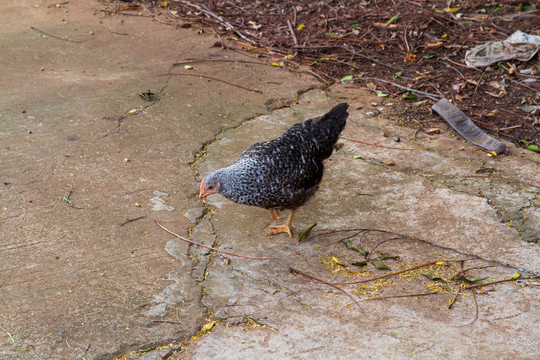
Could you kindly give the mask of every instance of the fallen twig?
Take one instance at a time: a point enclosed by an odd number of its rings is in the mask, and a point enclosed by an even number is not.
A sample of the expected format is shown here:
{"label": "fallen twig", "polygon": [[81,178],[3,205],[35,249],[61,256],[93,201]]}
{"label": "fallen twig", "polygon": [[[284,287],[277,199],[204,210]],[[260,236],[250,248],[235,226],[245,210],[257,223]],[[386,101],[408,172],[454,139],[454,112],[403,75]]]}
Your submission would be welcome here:
{"label": "fallen twig", "polygon": [[73,40],[69,39],[66,37],[60,37],[43,31],[33,26],[29,27],[33,30],[37,31],[46,36],[49,37],[65,41],[76,43],[81,43],[82,41]]}
{"label": "fallen twig", "polygon": [[142,215],[144,216],[140,216],[136,218],[131,219],[127,219],[127,220],[120,224],[120,226],[123,226],[131,222],[133,222],[147,217],[147,215]]}
{"label": "fallen twig", "polygon": [[62,197],[58,197],[65,202],[70,206],[77,209],[82,209],[79,207],[74,205],[72,201],[69,199],[72,193],[72,185],[68,184],[68,187],[66,196]]}
{"label": "fallen twig", "polygon": [[531,276],[540,277],[540,273],[532,270],[526,269],[507,263],[502,262],[497,260],[489,259],[482,257],[478,255],[472,254],[446,246],[433,243],[427,240],[416,238],[402,234],[397,233],[385,230],[375,229],[351,229],[333,230],[323,233],[317,234],[311,237],[312,238],[316,237],[330,234],[334,233],[349,232],[360,232],[365,233],[372,232],[383,233],[393,235],[398,237],[392,239],[383,241],[379,245],[385,242],[397,240],[408,240],[421,242],[431,246],[463,255],[469,256],[473,259],[465,259],[468,260],[479,260],[489,262],[505,267],[517,270],[521,272],[527,273],[533,275]]}
{"label": "fallen twig", "polygon": [[461,326],[467,326],[471,325],[478,319],[479,313],[478,303],[477,302],[476,295],[473,290],[470,290],[470,292],[472,296],[474,302],[475,310],[475,316],[473,320],[469,323]]}
{"label": "fallen twig", "polygon": [[359,53],[354,50],[352,46],[348,46],[345,44],[340,46],[338,46],[353,54],[359,57],[361,57],[378,64],[386,67],[394,69],[394,70],[403,71],[403,69],[387,64],[375,59]]}
{"label": "fallen twig", "polygon": [[454,297],[450,300],[449,304],[448,309],[451,309],[453,306],[459,295],[463,293],[461,293],[461,287],[456,293]]}
{"label": "fallen twig", "polygon": [[[351,282],[333,283],[331,284],[336,285],[351,285],[369,282],[386,278],[406,272],[418,269],[424,267],[436,264],[436,263],[440,261],[434,261],[420,265],[415,266],[410,268],[394,272],[384,275],[378,277]],[[460,261],[458,260],[450,260],[453,261]]]}
{"label": "fallen twig", "polygon": [[383,145],[366,142],[352,138],[344,136],[341,136],[341,138],[360,143],[372,146],[396,150],[426,150],[436,148],[440,146],[442,145],[431,146],[433,147],[419,148],[401,148],[385,146]]}
{"label": "fallen twig", "polygon": [[464,288],[465,290],[469,290],[473,289],[492,285],[500,283],[514,281],[519,280],[536,279],[539,277],[537,276],[533,276],[529,277],[511,278],[499,280],[487,283],[473,285],[465,287]]}
{"label": "fallen twig", "polygon": [[222,25],[224,25],[233,31],[244,40],[251,43],[256,45],[256,42],[248,38],[235,28],[232,24],[225,20],[220,16],[210,10],[203,5],[197,5],[192,3],[188,1],[184,1],[182,0],[181,2],[200,11],[204,13],[208,16],[212,17],[219,21]]}
{"label": "fallen twig", "polygon": [[250,259],[259,259],[261,260],[276,259],[276,257],[254,257],[242,255],[231,252],[226,251],[211,247],[194,241],[186,238],[175,233],[168,229],[162,225],[156,220],[155,219],[155,223],[164,230],[172,235],[185,241],[189,243],[210,249],[219,252],[227,254],[234,256]]}
{"label": "fallen twig", "polygon": [[33,353],[38,360],[42,360],[42,359],[37,353],[35,350],[35,347],[32,345],[30,345],[30,347]]}
{"label": "fallen twig", "polygon": [[[287,23],[289,31],[292,37],[294,44],[295,47],[298,46],[298,41],[292,25],[289,19],[287,19]],[[297,55],[297,51],[295,51],[294,53],[295,57]]]}
{"label": "fallen twig", "polygon": [[395,298],[404,298],[411,297],[426,296],[438,294],[442,294],[439,292],[428,292],[424,293],[407,294],[403,295],[387,296],[384,297],[370,298],[362,300],[363,301],[383,300]]}
{"label": "fallen twig", "polygon": [[227,81],[213,77],[208,76],[204,75],[192,74],[171,74],[169,75],[176,76],[187,76],[204,78],[217,81],[233,86],[249,91],[250,91],[263,94],[261,93],[263,92],[257,89],[251,89],[237,84],[231,83]]}
{"label": "fallen twig", "polygon": [[412,92],[429,97],[437,99],[441,99],[441,96],[436,94],[430,93],[425,92],[411,88],[400,85],[383,79],[374,78],[370,77],[363,77],[359,78],[355,78],[351,80],[350,81],[350,82],[354,82],[366,80],[370,80],[377,81],[388,84],[392,85],[403,90],[409,91]]}
{"label": "fallen twig", "polygon": [[167,22],[162,20],[156,15],[151,12],[143,3],[139,4],[142,8],[156,20],[161,23],[168,25],[170,25],[171,24]]}
{"label": "fallen twig", "polygon": [[244,60],[224,59],[188,59],[188,60],[176,63],[172,63],[173,67],[181,65],[197,63],[208,62],[220,62],[241,63],[252,64],[261,65],[266,65],[268,66],[269,64],[261,60],[260,62]]}
{"label": "fallen twig", "polygon": [[289,269],[291,273],[300,275],[310,280],[330,286],[336,289],[347,296],[348,297],[356,304],[359,309],[363,311],[360,306],[357,300],[351,295],[345,291],[334,284],[325,281],[321,279],[316,278],[308,274],[302,272],[298,270],[291,267],[289,267]]}
{"label": "fallen twig", "polygon": [[15,342],[15,341],[13,337],[7,330],[2,327],[0,327],[0,329],[2,329],[9,337],[13,345]]}

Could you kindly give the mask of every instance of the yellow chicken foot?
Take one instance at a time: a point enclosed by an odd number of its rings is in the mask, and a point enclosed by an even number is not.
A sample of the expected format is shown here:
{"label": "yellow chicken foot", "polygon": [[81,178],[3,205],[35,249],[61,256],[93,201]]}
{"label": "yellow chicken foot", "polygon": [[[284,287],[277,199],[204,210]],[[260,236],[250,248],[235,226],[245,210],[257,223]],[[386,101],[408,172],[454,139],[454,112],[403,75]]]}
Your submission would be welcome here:
{"label": "yellow chicken foot", "polygon": [[280,226],[269,226],[270,228],[277,229],[267,233],[267,236],[276,235],[274,234],[282,233],[286,233],[292,238],[291,228],[292,224],[292,223],[296,209],[292,209],[294,210],[290,210],[287,220],[285,224]]}
{"label": "yellow chicken foot", "polygon": [[270,209],[270,216],[274,223],[279,219],[280,215],[280,214],[279,210],[271,208]]}

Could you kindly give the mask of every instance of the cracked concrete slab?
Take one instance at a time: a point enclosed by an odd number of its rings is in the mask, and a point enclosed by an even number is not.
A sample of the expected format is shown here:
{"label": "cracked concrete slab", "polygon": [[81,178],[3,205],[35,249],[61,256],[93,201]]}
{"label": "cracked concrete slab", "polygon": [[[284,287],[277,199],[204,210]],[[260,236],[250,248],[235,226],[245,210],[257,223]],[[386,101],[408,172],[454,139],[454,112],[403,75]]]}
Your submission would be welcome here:
{"label": "cracked concrete slab", "polygon": [[[360,260],[358,253],[343,246],[339,233],[316,237],[301,244],[285,236],[264,237],[271,221],[266,210],[236,204],[216,195],[203,206],[197,200],[199,177],[236,160],[240,152],[255,142],[273,139],[293,124],[321,114],[340,101],[351,103],[351,116],[343,135],[388,146],[437,147],[426,151],[400,151],[366,146],[342,139],[343,146],[327,161],[327,170],[318,193],[298,211],[294,226],[297,231],[316,221],[319,229],[371,228],[397,232],[433,242],[439,248],[417,241],[389,240],[388,234],[370,233],[353,239],[360,246],[400,256],[387,262],[395,270],[436,260],[464,259],[468,256],[445,250],[443,246],[536,271],[540,270],[538,189],[509,179],[538,183],[538,155],[509,146],[510,155],[494,158],[460,140],[441,122],[442,134],[429,136],[395,124],[389,106],[381,104],[385,118],[368,115],[371,102],[380,101],[364,90],[341,87],[320,91],[316,80],[269,66],[231,62],[200,62],[191,71],[173,64],[189,58],[229,60],[244,59],[241,55],[213,47],[216,39],[183,29],[174,29],[144,17],[103,16],[98,3],[70,3],[57,7],[51,2],[18,1],[0,4],[6,21],[1,23],[0,76],[9,92],[0,98],[1,179],[0,256],[0,358],[109,359],[135,350],[173,343],[181,346],[129,354],[126,359],[243,358],[415,358],[534,359],[540,356],[537,344],[539,313],[538,288],[502,283],[486,288],[484,293],[460,295],[451,311],[447,307],[454,294],[448,291],[436,296],[364,301],[357,308],[346,295],[327,285],[314,283],[290,273],[290,266],[327,281],[341,282],[387,272],[334,266],[332,256],[346,264]],[[372,284],[345,288],[362,299],[386,295],[422,293],[435,285],[417,272]],[[249,255],[276,259],[254,260],[224,256],[208,249],[192,246],[160,230],[153,220],[208,246]],[[484,268],[486,261],[468,261],[467,265],[478,267],[471,276],[489,276],[490,281],[507,278],[517,270],[503,266]],[[263,93],[241,89],[192,74],[213,76]],[[151,90],[160,100],[151,103],[139,95]],[[495,175],[475,172],[482,168],[494,168]],[[203,324],[218,321],[204,336]],[[77,42],[46,36],[54,34]],[[400,136],[400,145],[391,140]]]}
{"label": "cracked concrete slab", "polygon": [[[216,195],[208,199],[209,208],[216,210],[206,216],[213,224],[217,237],[216,243],[252,256],[276,256],[274,260],[261,261],[233,259],[229,265],[219,257],[210,264],[203,285],[206,296],[201,300],[223,324],[199,340],[187,346],[181,358],[258,358],[325,359],[334,357],[395,358],[509,358],[532,359],[540,354],[535,344],[539,321],[537,289],[522,289],[513,285],[500,286],[490,295],[465,298],[451,312],[446,305],[452,296],[364,302],[360,309],[343,307],[352,301],[328,286],[307,282],[288,273],[291,266],[328,281],[347,281],[329,272],[324,262],[331,256],[348,259],[345,263],[353,262],[356,256],[338,241],[341,237],[335,234],[299,244],[285,236],[265,238],[265,229],[271,222],[266,211],[236,204]],[[539,170],[537,158],[510,145],[511,157],[492,159],[476,148],[458,141],[448,129],[439,135],[415,137],[415,130],[401,127],[390,121],[365,115],[366,104],[373,98],[350,95],[351,115],[343,135],[396,147],[392,140],[380,135],[385,132],[401,137],[401,146],[416,148],[438,146],[432,150],[409,152],[370,147],[342,139],[343,145],[328,161],[325,176],[317,194],[297,212],[296,230],[315,222],[325,229],[371,228],[406,234],[442,246],[536,271],[540,268],[540,250],[537,243],[528,243],[524,232],[507,222],[497,208],[505,206],[516,212],[538,196],[537,189],[517,182],[477,177],[475,171],[482,167],[493,167],[506,177],[534,180]],[[196,169],[204,176],[214,169],[225,166],[253,142],[271,139],[296,122],[318,115],[335,103],[334,94],[313,90],[301,96],[295,105],[254,119],[235,129],[221,133],[215,142],[207,147],[207,156],[196,164]],[[398,255],[405,263],[419,264],[435,259],[456,259],[469,257],[425,244],[404,241],[381,244],[381,249]],[[392,284],[411,294],[423,292],[420,278],[415,285],[397,280]],[[491,280],[511,275],[515,270],[497,266],[488,272]],[[368,249],[383,241],[384,237],[371,234],[362,237],[362,247]],[[530,215],[529,233],[538,239],[538,227],[534,226],[534,215]],[[479,319],[469,325],[474,316],[474,301],[478,301]],[[244,323],[249,319],[264,327],[252,328]],[[384,160],[392,160],[396,165],[386,166]],[[531,213],[538,214],[538,208],[530,207]]]}
{"label": "cracked concrete slab", "polygon": [[[0,75],[4,91],[0,99],[1,177],[0,258],[0,359],[19,359],[39,356],[44,359],[109,358],[134,350],[189,338],[198,331],[208,313],[200,301],[203,295],[200,283],[206,265],[197,261],[208,257],[158,229],[152,220],[174,225],[175,230],[185,234],[194,224],[182,214],[201,206],[196,201],[197,182],[190,164],[203,145],[210,142],[221,129],[235,126],[257,114],[269,111],[267,104],[279,105],[295,99],[298,92],[319,85],[314,79],[293,74],[274,67],[233,62],[246,57],[213,46],[214,37],[198,35],[195,30],[175,29],[158,23],[147,17],[105,16],[99,2],[72,2],[59,4],[49,1],[18,1],[1,3]],[[191,72],[172,64],[188,58],[226,60],[230,62],[196,64]],[[262,91],[257,93],[195,76],[169,75],[186,74],[211,76]],[[149,102],[138,95],[150,91],[157,95],[159,101]]]}

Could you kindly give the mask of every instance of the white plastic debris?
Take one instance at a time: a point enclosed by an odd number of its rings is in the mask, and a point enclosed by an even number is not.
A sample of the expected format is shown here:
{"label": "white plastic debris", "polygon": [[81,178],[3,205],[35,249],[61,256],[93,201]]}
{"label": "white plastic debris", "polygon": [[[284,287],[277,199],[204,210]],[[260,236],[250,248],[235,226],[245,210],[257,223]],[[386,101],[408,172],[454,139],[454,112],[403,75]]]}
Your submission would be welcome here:
{"label": "white plastic debris", "polygon": [[504,41],[490,42],[476,47],[466,52],[465,57],[465,62],[467,66],[476,67],[484,67],[500,61],[515,59],[522,61],[528,61],[538,52],[540,45],[540,35],[530,35],[518,30]]}

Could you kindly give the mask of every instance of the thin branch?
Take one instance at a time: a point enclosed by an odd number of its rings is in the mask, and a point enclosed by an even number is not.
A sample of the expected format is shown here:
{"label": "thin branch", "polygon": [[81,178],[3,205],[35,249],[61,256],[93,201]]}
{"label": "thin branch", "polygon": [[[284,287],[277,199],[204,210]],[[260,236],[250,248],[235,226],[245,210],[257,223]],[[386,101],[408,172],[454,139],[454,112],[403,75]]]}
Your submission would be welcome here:
{"label": "thin branch", "polygon": [[204,75],[188,74],[169,74],[172,76],[187,76],[204,78],[217,81],[236,87],[249,91],[259,93],[263,94],[261,93],[263,92],[257,89],[251,89],[237,84],[231,83],[227,81],[213,77]]}
{"label": "thin branch", "polygon": [[[358,281],[353,282],[331,283],[334,285],[351,285],[356,284],[365,283],[390,277],[396,275],[406,272],[418,269],[424,267],[432,265],[440,261],[438,260],[439,261],[434,261],[420,265],[415,266],[410,268],[394,272],[388,274],[373,278],[360,280]],[[460,261],[458,260],[450,260],[453,261]]]}
{"label": "thin branch", "polygon": [[122,226],[123,226],[129,223],[142,219],[147,217],[147,215],[142,215],[144,216],[140,216],[132,219],[128,219],[119,225]]}
{"label": "thin branch", "polygon": [[230,23],[222,18],[222,17],[211,11],[203,5],[197,5],[192,3],[188,1],[180,1],[183,3],[200,11],[204,13],[208,16],[212,17],[219,21],[222,25],[224,25],[233,31],[244,40],[248,42],[256,45],[256,42],[248,38],[239,31]]}
{"label": "thin branch", "polygon": [[473,290],[470,290],[474,303],[475,309],[475,316],[473,320],[467,324],[465,324],[458,327],[463,327],[471,325],[478,319],[479,314],[479,310],[477,301],[476,296]]}
{"label": "thin branch", "polygon": [[418,293],[414,294],[398,295],[392,296],[380,297],[367,299],[361,300],[364,301],[383,300],[395,298],[404,298],[422,296],[426,296],[438,294],[442,294],[438,292],[427,292],[425,293]]}
{"label": "thin branch", "polygon": [[[298,41],[295,33],[291,23],[288,18],[287,20],[288,28],[291,35],[293,39],[294,45],[296,48],[298,45]],[[295,57],[297,55],[297,51],[295,51],[294,53]]]}
{"label": "thin branch", "polygon": [[392,85],[403,90],[409,91],[412,92],[429,97],[439,99],[441,98],[441,96],[436,94],[430,93],[425,92],[411,88],[400,85],[383,79],[381,79],[370,77],[364,77],[360,78],[355,78],[351,80],[350,81],[350,82],[354,82],[366,80],[370,80],[377,81],[388,84]]}
{"label": "thin branch", "polygon": [[360,306],[357,300],[354,298],[348,293],[334,284],[325,281],[321,279],[316,278],[291,267],[289,267],[289,269],[291,273],[300,275],[310,280],[330,286],[336,289],[347,296],[348,297],[356,304],[359,309],[363,311]]}
{"label": "thin branch", "polygon": [[516,278],[518,279],[511,278],[500,280],[495,281],[487,283],[474,285],[469,286],[464,288],[465,290],[469,290],[482,287],[488,286],[500,283],[513,281],[517,280],[521,280],[534,279],[538,277],[525,277],[523,278]]}
{"label": "thin branch", "polygon": [[13,337],[7,330],[2,327],[0,327],[0,329],[2,329],[9,337],[13,345],[15,342],[15,341]]}
{"label": "thin branch", "polygon": [[461,289],[457,291],[455,295],[450,301],[448,308],[449,309],[451,309],[453,306],[458,297],[461,293],[460,291]]}
{"label": "thin branch", "polygon": [[32,345],[30,345],[32,351],[35,356],[38,360],[43,360],[37,353],[35,350],[35,347]]}
{"label": "thin branch", "polygon": [[269,64],[263,61],[256,62],[254,61],[243,60],[225,59],[188,59],[188,60],[176,63],[172,63],[173,67],[181,65],[197,63],[208,62],[221,62],[242,63],[251,64],[262,65],[266,65],[268,66]]}
{"label": "thin branch", "polygon": [[344,45],[338,47],[340,47],[359,57],[369,60],[383,66],[394,69],[394,70],[403,71],[403,69],[398,67],[393,66],[382,62],[367,56],[356,52],[352,46],[347,46],[346,44]]}
{"label": "thin branch", "polygon": [[378,144],[371,143],[362,141],[352,138],[344,136],[341,136],[341,138],[360,143],[372,146],[396,150],[426,150],[436,148],[442,145],[439,145],[430,147],[422,148],[403,148],[391,147]]}
{"label": "thin branch", "polygon": [[82,41],[73,40],[69,39],[66,37],[60,37],[43,31],[33,26],[29,27],[33,30],[37,31],[46,36],[49,37],[65,41],[76,43],[81,43]]}
{"label": "thin branch", "polygon": [[242,255],[231,252],[226,251],[211,247],[194,241],[181,236],[173,232],[162,225],[156,220],[155,219],[155,223],[164,230],[170,234],[187,242],[196,245],[210,249],[219,252],[227,254],[234,256],[250,259],[257,259],[261,260],[276,259],[276,257],[254,257]]}
{"label": "thin branch", "polygon": [[151,12],[144,4],[140,4],[141,7],[156,20],[161,23],[168,25],[170,25],[171,24],[167,22],[162,20],[156,15]]}
{"label": "thin branch", "polygon": [[388,234],[393,235],[399,237],[394,240],[403,240],[418,241],[437,248],[449,251],[463,255],[469,256],[473,259],[466,259],[469,260],[479,260],[494,263],[501,266],[517,270],[521,272],[527,273],[532,275],[536,277],[540,277],[540,272],[522,268],[511,264],[496,260],[490,259],[485,258],[478,255],[472,254],[443,245],[439,245],[424,239],[416,238],[402,234],[396,233],[391,231],[376,229],[358,229],[352,229],[332,230],[325,233],[318,234],[311,237],[312,240],[315,237],[332,234],[332,233],[351,232],[364,231],[365,233],[370,232],[374,232]]}

